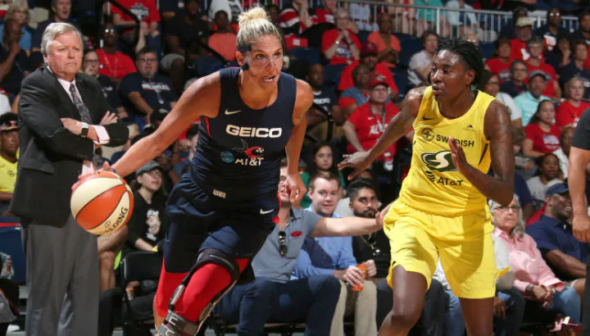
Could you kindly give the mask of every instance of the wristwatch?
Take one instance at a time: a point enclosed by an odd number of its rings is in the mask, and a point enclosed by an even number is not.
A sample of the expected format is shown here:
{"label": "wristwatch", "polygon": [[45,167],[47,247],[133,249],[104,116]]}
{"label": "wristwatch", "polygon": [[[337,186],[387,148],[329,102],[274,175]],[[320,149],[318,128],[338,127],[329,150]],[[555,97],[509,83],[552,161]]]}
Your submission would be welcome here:
{"label": "wristwatch", "polygon": [[80,136],[84,138],[86,138],[88,134],[89,128],[88,124],[84,122],[82,122],[81,131]]}

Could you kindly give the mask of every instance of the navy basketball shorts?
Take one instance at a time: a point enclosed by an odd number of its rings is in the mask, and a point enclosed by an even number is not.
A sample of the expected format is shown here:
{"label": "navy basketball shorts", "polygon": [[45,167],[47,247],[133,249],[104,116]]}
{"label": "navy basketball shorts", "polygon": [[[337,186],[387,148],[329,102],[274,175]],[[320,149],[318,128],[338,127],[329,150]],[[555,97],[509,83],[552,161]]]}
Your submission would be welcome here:
{"label": "navy basketball shorts", "polygon": [[[207,249],[218,249],[237,259],[252,259],[261,248],[269,235],[275,227],[275,218],[278,214],[279,202],[276,192],[263,197],[253,197],[247,200],[228,200],[208,193],[195,184],[187,173],[175,187],[169,197],[167,211],[171,223],[164,244],[164,263],[156,300],[156,304],[159,311],[164,312],[169,301],[174,292],[186,275],[195,264],[200,251]],[[241,274],[240,283],[245,283],[253,280],[254,276],[250,264]]]}

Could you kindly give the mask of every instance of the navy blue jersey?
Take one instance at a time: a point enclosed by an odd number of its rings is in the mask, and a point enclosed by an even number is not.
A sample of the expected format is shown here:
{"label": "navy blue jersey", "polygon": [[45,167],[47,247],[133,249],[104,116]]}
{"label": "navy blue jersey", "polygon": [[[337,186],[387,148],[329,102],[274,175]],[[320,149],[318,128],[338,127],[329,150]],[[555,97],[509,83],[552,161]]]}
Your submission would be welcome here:
{"label": "navy blue jersey", "polygon": [[226,199],[250,199],[271,194],[276,194],[280,175],[280,162],[293,128],[293,113],[296,97],[296,80],[290,75],[281,72],[278,83],[278,95],[272,106],[259,110],[253,110],[246,105],[241,98],[238,87],[239,74],[240,68],[228,68],[220,71],[221,91],[221,100],[217,118],[201,117],[198,146],[190,170],[191,177],[199,187],[215,196]]}

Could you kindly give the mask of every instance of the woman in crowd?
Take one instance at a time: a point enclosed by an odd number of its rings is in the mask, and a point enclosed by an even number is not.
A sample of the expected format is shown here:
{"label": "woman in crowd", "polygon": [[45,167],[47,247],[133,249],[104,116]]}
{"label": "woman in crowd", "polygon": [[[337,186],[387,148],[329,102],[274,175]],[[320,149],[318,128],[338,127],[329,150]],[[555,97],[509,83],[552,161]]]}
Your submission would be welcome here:
{"label": "woman in crowd", "polygon": [[[20,47],[27,53],[27,56],[30,56],[30,50],[32,46],[32,38],[35,30],[29,26],[30,16],[29,8],[25,2],[15,2],[9,7],[5,17],[4,18],[4,22],[12,18],[21,25],[21,32],[22,34],[19,43]],[[0,32],[4,32],[4,23],[0,24]],[[4,41],[3,40],[3,34],[0,34],[0,42]]]}
{"label": "woman in crowd", "polygon": [[531,119],[529,123],[525,128],[526,138],[522,147],[523,154],[531,158],[536,159],[548,153],[551,153],[559,149],[559,139],[561,131],[557,126],[553,125],[553,120],[555,119],[556,111],[555,104],[550,100],[545,100],[538,104],[536,112]]}
{"label": "woman in crowd", "polygon": [[511,63],[510,69],[510,74],[511,72],[510,80],[505,82],[501,84],[500,91],[504,92],[508,94],[514,98],[515,97],[527,91],[527,88],[525,82],[528,76],[528,69],[526,63],[520,60],[516,60]]}
{"label": "woman in crowd", "polygon": [[511,47],[510,40],[506,38],[500,38],[495,41],[495,53],[494,58],[490,59],[486,62],[486,69],[495,74],[499,76],[500,82],[503,83],[511,79],[511,72],[510,70],[512,62],[510,58],[511,52]]}
{"label": "woman in crowd", "polygon": [[532,237],[523,232],[525,228],[518,200],[516,196],[508,207],[504,207],[493,201],[489,201],[493,217],[493,223],[495,227],[494,235],[502,240],[508,248],[510,256],[510,263],[515,276],[515,287],[521,291],[526,299],[525,320],[547,316],[546,310],[570,317],[573,323],[580,323],[581,299],[573,288],[565,285],[561,280],[556,277],[544,260]]}
{"label": "woman in crowd", "polygon": [[[326,142],[321,142],[314,144],[308,156],[307,167],[305,171],[301,174],[301,178],[309,192],[309,184],[311,177],[315,175],[319,172],[332,172],[340,177],[340,183],[343,188],[346,185],[341,171],[338,170],[337,165],[334,159],[334,151],[330,144]],[[311,204],[311,200],[307,192],[300,203],[301,208],[308,208]],[[340,198],[343,197],[341,193]]]}
{"label": "woman in crowd", "polygon": [[509,110],[512,123],[515,127],[522,127],[522,122],[521,113],[520,109],[516,106],[512,97],[506,93],[500,91],[500,78],[497,74],[487,71],[483,74],[479,90],[483,91],[494,97],[505,105]]}
{"label": "woman in crowd", "polygon": [[155,161],[151,161],[137,171],[133,194],[135,203],[132,215],[127,225],[129,229],[127,240],[127,245],[124,251],[124,255],[135,250],[141,250],[150,251],[159,243],[164,239],[168,224],[168,218],[166,214],[166,199],[161,194],[163,182],[163,167]]}
{"label": "woman in crowd", "polygon": [[544,204],[545,198],[545,191],[548,184],[555,179],[561,179],[560,163],[558,157],[553,153],[548,153],[537,160],[538,169],[534,177],[527,181],[527,186],[534,200],[536,210],[541,208]]}
{"label": "woman in crowd", "polygon": [[576,127],[578,122],[581,117],[583,112],[590,106],[590,103],[582,101],[585,90],[583,80],[578,77],[572,77],[565,85],[565,89],[567,100],[560,104],[557,109],[556,118],[556,126],[563,130],[567,126],[571,126]]}

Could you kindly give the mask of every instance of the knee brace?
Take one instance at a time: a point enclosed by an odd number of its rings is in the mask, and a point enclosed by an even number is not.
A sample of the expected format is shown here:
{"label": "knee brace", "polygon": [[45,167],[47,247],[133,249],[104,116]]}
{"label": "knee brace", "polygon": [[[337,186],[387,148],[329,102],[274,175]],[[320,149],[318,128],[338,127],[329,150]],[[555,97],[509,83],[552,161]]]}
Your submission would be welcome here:
{"label": "knee brace", "polygon": [[[199,255],[197,261],[174,293],[168,307],[168,314],[158,332],[160,336],[192,336],[196,335],[211,312],[216,305],[221,299],[237,282],[240,277],[240,269],[235,259],[224,252],[216,249],[205,249]],[[215,264],[224,268],[228,271],[231,281],[228,286],[216,295],[202,311],[197,321],[193,322],[187,320],[174,312],[176,303],[183,294],[185,289],[188,285],[194,273],[207,264]]]}

